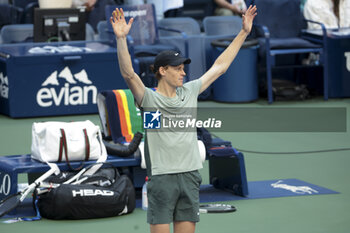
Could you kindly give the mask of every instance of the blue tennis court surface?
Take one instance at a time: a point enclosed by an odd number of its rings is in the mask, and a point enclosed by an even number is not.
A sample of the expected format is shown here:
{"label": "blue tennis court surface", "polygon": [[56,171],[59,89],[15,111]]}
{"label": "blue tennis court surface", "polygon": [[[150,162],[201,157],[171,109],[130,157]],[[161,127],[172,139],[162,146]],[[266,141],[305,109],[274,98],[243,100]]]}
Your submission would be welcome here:
{"label": "blue tennis court surface", "polygon": [[[326,194],[338,194],[338,192],[316,185],[301,180],[295,179],[281,179],[279,180],[275,180],[253,181],[248,182],[248,187],[249,195],[245,197],[235,195],[231,192],[214,188],[212,185],[202,185],[200,189],[200,202],[204,203],[207,202],[217,202],[224,201],[243,200],[263,198],[274,198],[279,197],[300,196],[317,195]],[[136,199],[136,206],[141,208],[141,199]]]}
{"label": "blue tennis court surface", "polygon": [[[243,200],[265,198],[287,197],[292,196],[307,196],[311,195],[332,194],[338,194],[339,192],[334,191],[330,189],[316,185],[297,179],[282,179],[278,180],[274,180],[252,181],[248,182],[248,187],[249,195],[245,197],[235,195],[231,192],[214,188],[212,185],[201,185],[200,192],[200,203],[211,202],[219,202],[226,201]],[[35,213],[30,200],[26,200],[17,210],[17,215],[9,215],[4,217],[30,216],[34,216]],[[139,197],[136,201],[136,207],[139,208],[141,207],[141,200]]]}
{"label": "blue tennis court surface", "polygon": [[280,180],[274,180],[254,181],[248,182],[248,189],[249,193],[247,197],[236,196],[229,192],[221,190],[216,189],[210,185],[202,185],[200,192],[200,201],[203,202],[231,201],[234,200],[255,199],[260,198],[271,198],[280,197],[313,195],[328,194],[337,194],[338,192],[319,186],[301,180],[295,179],[282,179]]}

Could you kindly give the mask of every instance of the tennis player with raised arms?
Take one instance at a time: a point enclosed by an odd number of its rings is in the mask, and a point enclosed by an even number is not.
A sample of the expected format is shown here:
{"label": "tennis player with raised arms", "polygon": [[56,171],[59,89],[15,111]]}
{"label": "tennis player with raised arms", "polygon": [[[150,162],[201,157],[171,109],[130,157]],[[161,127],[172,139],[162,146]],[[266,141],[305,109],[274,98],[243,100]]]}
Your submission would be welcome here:
{"label": "tennis player with raised arms", "polygon": [[[149,179],[148,188],[148,200],[147,221],[150,225],[150,233],[170,233],[170,223],[173,223],[174,233],[195,233],[196,222],[199,222],[199,187],[202,179],[197,169],[203,168],[199,153],[196,129],[189,128],[181,131],[170,128],[166,130],[146,129],[145,146],[145,155]],[[258,12],[256,6],[250,6],[242,17],[242,29],[231,43],[216,60],[211,68],[198,79],[183,83],[185,75],[184,66],[192,61],[188,58],[184,58],[178,53],[174,51],[165,51],[158,54],[155,59],[153,70],[158,81],[157,91],[146,88],[140,78],[134,71],[127,45],[127,36],[134,20],[132,17],[127,23],[122,9],[115,9],[110,20],[117,40],[117,52],[121,74],[132,92],[136,102],[142,109],[152,108],[157,110],[161,113],[167,113],[174,116],[181,114],[186,114],[186,109],[192,109],[197,108],[197,97],[228,69],[251,30],[253,21]]]}

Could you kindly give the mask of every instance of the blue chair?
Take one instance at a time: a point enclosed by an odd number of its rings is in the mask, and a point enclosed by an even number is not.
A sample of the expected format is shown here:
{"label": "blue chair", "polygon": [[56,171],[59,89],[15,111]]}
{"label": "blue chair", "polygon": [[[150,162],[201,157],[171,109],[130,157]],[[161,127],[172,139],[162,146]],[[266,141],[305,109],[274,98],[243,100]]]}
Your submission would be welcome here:
{"label": "blue chair", "polygon": [[184,67],[187,74],[185,81],[188,81],[200,77],[205,71],[205,54],[203,51],[203,40],[199,23],[194,19],[190,17],[171,17],[159,20],[158,24],[160,28],[169,28],[178,30],[183,32],[182,36],[177,32],[166,30],[160,30],[159,33],[160,37],[160,41],[165,43],[174,45],[180,49],[182,54],[192,59],[192,63]]}
{"label": "blue chair", "polygon": [[[123,9],[126,21],[129,21],[131,17],[134,17],[133,25],[128,36],[128,44],[129,50],[133,63],[135,69],[139,74],[142,80],[145,81],[148,75],[152,75],[148,68],[150,64],[153,64],[155,56],[160,52],[166,50],[174,50],[180,52],[180,50],[175,46],[161,43],[159,36],[159,30],[170,30],[173,32],[177,32],[181,35],[185,36],[185,33],[178,30],[166,28],[160,28],[158,27],[153,4],[143,4],[139,5],[125,5],[121,6],[117,5],[112,5],[106,6],[106,19],[110,18],[116,7],[122,7]],[[115,46],[115,37],[109,19],[107,22],[107,28],[109,40]],[[155,83],[152,82],[147,86],[154,87]],[[141,68],[143,72],[137,71]],[[145,85],[147,85],[144,81]]]}
{"label": "blue chair", "polygon": [[39,7],[39,6],[38,2],[30,2],[32,3],[28,3],[24,8],[23,16],[22,19],[22,23],[29,24],[29,23],[33,23],[34,21],[34,9]]}
{"label": "blue chair", "polygon": [[[203,19],[203,27],[205,36],[204,37],[204,45],[205,57],[206,69],[210,68],[213,63],[214,59],[213,50],[213,46],[210,44],[215,40],[230,38],[238,34],[241,29],[242,23],[242,19],[238,16],[208,16]],[[212,85],[198,97],[202,100],[212,99]]]}
{"label": "blue chair", "polygon": [[109,18],[105,18],[105,8],[108,4],[109,5],[117,4],[115,3],[120,1],[110,0],[97,0],[92,11],[91,10],[87,16],[87,23],[89,23],[96,32],[97,30],[97,26],[100,21],[109,20]]}
{"label": "blue chair", "polygon": [[95,39],[95,32],[92,26],[88,23],[86,23],[86,33],[85,40],[88,41],[94,41]]}
{"label": "blue chair", "polygon": [[28,24],[33,23],[34,8],[39,7],[39,5],[38,0],[12,0],[12,5],[19,8],[23,9],[23,14],[19,23],[21,23]]}
{"label": "blue chair", "polygon": [[99,23],[98,21],[97,27],[97,31],[98,39],[102,41],[108,41],[109,39],[109,34],[107,21],[100,21]]}
{"label": "blue chair", "polygon": [[33,40],[33,24],[13,24],[9,25],[6,25],[0,29],[0,40],[2,44],[18,43],[25,42],[32,42]]}
{"label": "blue chair", "polygon": [[238,16],[209,16],[204,18],[203,23],[204,31],[206,35],[237,35],[241,29],[242,23],[242,18]]}
{"label": "blue chair", "polygon": [[1,29],[4,25],[13,24],[17,24],[21,23],[21,21],[23,13],[23,9],[19,7],[14,6],[9,4],[0,4],[0,27]]}
{"label": "blue chair", "polygon": [[208,16],[213,15],[215,8],[215,4],[213,0],[184,0],[184,5],[182,9],[181,17],[190,17],[194,19],[199,23],[201,30],[202,32],[203,30],[203,19]]}
{"label": "blue chair", "polygon": [[206,56],[207,58],[207,67],[211,66],[212,62],[211,52],[212,50],[211,42],[214,40],[219,39],[230,38],[233,36],[237,35],[241,29],[242,25],[242,21],[241,17],[237,16],[208,16],[203,19],[203,24],[204,32],[206,36],[205,47],[205,49],[208,55]]}
{"label": "blue chair", "polygon": [[[253,101],[258,98],[258,87],[256,67],[257,61],[257,50],[256,41],[249,41],[247,40],[242,47],[235,60],[230,66],[226,73],[222,75],[222,77],[215,81],[211,86],[212,95],[211,98],[216,101],[225,102],[244,102]],[[209,16],[203,19],[204,30],[206,37],[205,46],[207,54],[207,61],[208,67],[212,65],[214,61],[231,42],[236,35],[241,31],[242,25],[242,18],[238,16]],[[243,73],[242,70],[246,70]]]}
{"label": "blue chair", "polygon": [[[0,31],[0,42],[3,44],[19,43],[26,42],[33,42],[33,24],[12,24],[10,25],[5,25]],[[91,41],[95,40],[94,36],[95,37],[93,28],[88,24],[86,24],[86,41]]]}
{"label": "blue chair", "polygon": [[[121,6],[117,5],[112,5],[106,6],[106,18],[109,19],[116,7],[122,7],[125,14],[125,18],[128,22],[133,15],[134,19],[133,25],[129,33],[128,37],[129,47],[131,48],[130,52],[137,56],[141,56],[156,55],[160,52],[166,50],[178,50],[175,47],[160,43],[159,38],[159,29],[163,30],[167,30],[169,29],[160,28],[158,27],[153,4],[143,4],[141,5],[125,5]],[[114,34],[108,19],[107,23],[110,36],[114,39]],[[176,29],[171,31],[177,31]],[[177,32],[181,33],[180,31]]]}
{"label": "blue chair", "polygon": [[[190,17],[174,17],[172,18],[165,18],[161,19],[158,23],[159,27],[165,28],[176,29],[186,33],[188,36],[193,35],[199,35],[201,32],[199,23],[197,21]],[[158,34],[162,37],[169,36],[177,36],[180,34],[177,32],[166,30],[160,30]]]}
{"label": "blue chair", "polygon": [[13,5],[20,8],[24,9],[28,4],[33,3],[38,3],[38,0],[12,0],[12,5]]}
{"label": "blue chair", "polygon": [[[262,59],[266,60],[266,64],[262,65],[266,67],[266,81],[268,102],[271,104],[273,102],[272,79],[272,68],[278,67],[276,61],[279,55],[300,55],[312,53],[320,54],[321,58],[320,62],[323,66],[324,92],[324,99],[328,100],[328,77],[326,77],[328,64],[325,61],[324,56],[326,53],[322,45],[310,42],[301,36],[302,29],[306,27],[306,24],[300,11],[300,0],[255,0],[254,3],[258,8],[259,12],[255,19],[255,26],[254,26],[256,35],[259,39],[260,48],[259,53]],[[300,64],[293,64],[288,68],[302,67]],[[325,28],[323,32],[325,36]]]}

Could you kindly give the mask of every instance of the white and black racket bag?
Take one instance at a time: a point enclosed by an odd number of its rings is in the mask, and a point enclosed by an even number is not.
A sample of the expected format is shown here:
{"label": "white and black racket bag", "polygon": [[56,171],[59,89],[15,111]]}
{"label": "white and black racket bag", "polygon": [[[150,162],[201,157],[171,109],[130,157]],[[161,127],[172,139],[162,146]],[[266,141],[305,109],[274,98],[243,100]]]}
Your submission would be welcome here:
{"label": "white and black racket bag", "polygon": [[109,217],[130,213],[135,209],[135,192],[133,184],[127,175],[119,175],[119,174],[116,168],[105,168],[100,170],[93,175],[88,177],[82,184],[63,184],[71,175],[67,173],[58,177],[51,177],[51,180],[46,181],[54,184],[61,183],[58,187],[51,189],[47,192],[40,194],[39,189],[36,190],[34,197],[37,201],[37,206],[41,216],[45,218],[58,220],[63,219],[85,219]]}

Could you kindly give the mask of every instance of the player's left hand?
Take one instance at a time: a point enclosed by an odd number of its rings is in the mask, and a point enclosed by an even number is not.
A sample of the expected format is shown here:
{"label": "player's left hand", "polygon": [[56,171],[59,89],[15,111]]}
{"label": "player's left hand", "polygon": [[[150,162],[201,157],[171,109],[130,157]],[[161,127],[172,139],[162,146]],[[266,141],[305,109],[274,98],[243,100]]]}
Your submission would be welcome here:
{"label": "player's left hand", "polygon": [[110,17],[110,21],[114,32],[117,38],[125,38],[128,34],[131,28],[134,18],[131,18],[128,23],[126,21],[124,15],[123,9],[121,7],[120,9],[116,8],[114,12],[113,10],[112,17]]}
{"label": "player's left hand", "polygon": [[254,4],[254,6],[250,5],[248,9],[246,11],[242,16],[242,28],[245,32],[249,34],[251,32],[253,21],[255,17],[257,14],[257,8]]}

